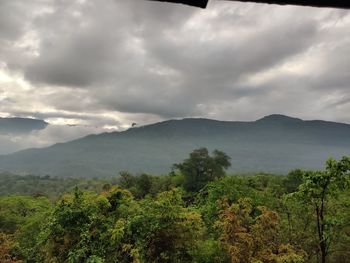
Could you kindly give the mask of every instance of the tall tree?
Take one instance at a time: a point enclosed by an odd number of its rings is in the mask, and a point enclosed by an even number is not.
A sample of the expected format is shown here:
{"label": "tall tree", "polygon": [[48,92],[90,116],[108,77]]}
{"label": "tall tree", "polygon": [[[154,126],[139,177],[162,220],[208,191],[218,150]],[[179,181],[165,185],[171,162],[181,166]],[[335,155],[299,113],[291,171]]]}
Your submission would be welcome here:
{"label": "tall tree", "polygon": [[184,176],[184,181],[183,186],[186,191],[192,192],[196,192],[203,188],[207,183],[221,177],[225,175],[225,170],[231,166],[230,157],[223,152],[218,150],[213,151],[213,156],[210,156],[207,148],[200,148],[195,150],[190,154],[189,158],[178,164],[174,164],[174,168],[179,170]]}
{"label": "tall tree", "polygon": [[336,199],[339,193],[339,191],[349,187],[350,167],[350,157],[343,157],[339,162],[333,159],[329,159],[326,164],[326,169],[323,171],[308,171],[304,173],[304,182],[300,185],[298,195],[302,201],[307,203],[311,208],[315,217],[317,229],[317,237],[319,246],[320,258],[320,262],[325,263],[329,254],[335,232],[334,231],[338,224],[336,218],[333,218],[330,212],[330,205],[332,202],[331,198]]}

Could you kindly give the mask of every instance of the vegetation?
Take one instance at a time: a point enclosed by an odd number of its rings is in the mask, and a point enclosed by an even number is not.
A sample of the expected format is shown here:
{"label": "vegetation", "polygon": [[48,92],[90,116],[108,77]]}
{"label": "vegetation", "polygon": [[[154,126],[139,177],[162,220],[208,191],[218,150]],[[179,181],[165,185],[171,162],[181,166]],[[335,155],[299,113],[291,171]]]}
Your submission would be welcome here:
{"label": "vegetation", "polygon": [[10,174],[0,174],[0,262],[87,262],[91,263],[108,262],[147,262],[246,263],[253,262],[257,263],[348,262],[350,241],[350,158],[345,157],[339,160],[330,159],[322,171],[293,170],[286,176],[259,174],[248,176],[226,175],[225,171],[230,165],[230,161],[225,153],[215,150],[211,156],[206,148],[201,148],[192,152],[187,160],[175,165],[170,175],[156,176],[145,174],[135,176],[125,171],[115,178],[105,179],[62,179],[32,176],[23,177]]}

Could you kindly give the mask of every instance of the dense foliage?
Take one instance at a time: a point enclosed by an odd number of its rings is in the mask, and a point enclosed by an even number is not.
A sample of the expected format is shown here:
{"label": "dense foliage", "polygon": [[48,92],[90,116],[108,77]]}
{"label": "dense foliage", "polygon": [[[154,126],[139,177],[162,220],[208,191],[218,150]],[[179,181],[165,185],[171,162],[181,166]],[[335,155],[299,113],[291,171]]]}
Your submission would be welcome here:
{"label": "dense foliage", "polygon": [[292,170],[287,176],[263,174],[247,176],[225,175],[225,170],[230,164],[229,158],[222,152],[215,150],[211,156],[205,148],[194,151],[168,175],[156,176],[145,174],[135,176],[125,171],[113,179],[64,179],[6,174],[0,175],[0,262],[87,262],[91,263],[108,262],[149,262],[246,263],[253,262],[258,263],[347,262],[350,257],[350,193],[349,189],[350,159],[345,157],[338,161],[330,159],[323,171]]}

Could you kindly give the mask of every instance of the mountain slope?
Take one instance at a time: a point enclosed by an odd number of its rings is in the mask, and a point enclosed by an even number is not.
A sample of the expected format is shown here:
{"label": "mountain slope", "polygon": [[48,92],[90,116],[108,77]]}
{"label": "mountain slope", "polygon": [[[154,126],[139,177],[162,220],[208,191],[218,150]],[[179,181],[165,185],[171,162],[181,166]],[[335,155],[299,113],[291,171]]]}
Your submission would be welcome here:
{"label": "mountain slope", "polygon": [[252,172],[256,171],[277,172],[285,172],[294,168],[321,168],[325,160],[332,156],[337,158],[343,155],[350,155],[350,125],[339,123],[320,121],[306,121],[281,115],[270,115],[254,122],[234,122],[198,119],[171,120],[137,128],[133,128],[126,131],[87,136],[81,139],[41,149],[29,149],[10,155],[0,157],[0,170],[24,173],[47,174],[59,176],[87,176],[92,177],[117,175],[118,171],[125,170],[136,172],[165,173],[170,171],[172,164],[186,158],[189,152],[198,147],[207,147],[211,150],[220,149],[232,157],[232,171],[239,172]]}

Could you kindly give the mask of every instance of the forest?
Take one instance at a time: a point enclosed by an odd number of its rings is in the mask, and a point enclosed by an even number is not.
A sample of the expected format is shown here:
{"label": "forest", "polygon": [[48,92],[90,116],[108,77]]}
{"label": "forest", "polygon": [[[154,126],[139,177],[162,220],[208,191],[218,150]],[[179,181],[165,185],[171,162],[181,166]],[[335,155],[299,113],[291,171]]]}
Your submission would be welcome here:
{"label": "forest", "polygon": [[233,161],[224,152],[217,150],[210,152],[204,147],[191,152],[187,159],[174,165],[167,175],[134,174],[124,171],[113,177],[92,179],[27,175],[23,176],[7,173],[0,174],[0,262],[8,263],[31,262],[107,263],[111,262],[132,263],[160,262],[233,263],[277,263],[328,262],[347,263],[350,257],[350,158],[330,159],[326,162],[323,170],[292,170],[286,175],[279,175],[263,173],[251,174],[229,174],[227,170]]}

